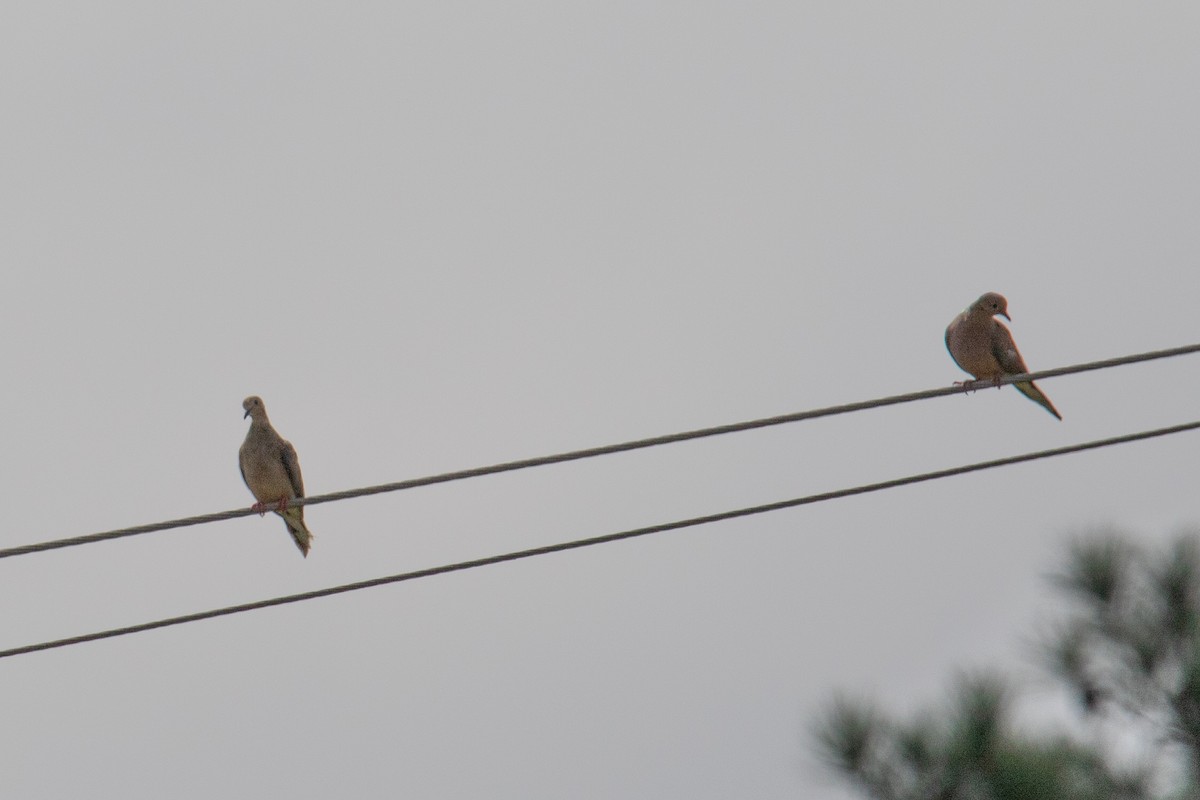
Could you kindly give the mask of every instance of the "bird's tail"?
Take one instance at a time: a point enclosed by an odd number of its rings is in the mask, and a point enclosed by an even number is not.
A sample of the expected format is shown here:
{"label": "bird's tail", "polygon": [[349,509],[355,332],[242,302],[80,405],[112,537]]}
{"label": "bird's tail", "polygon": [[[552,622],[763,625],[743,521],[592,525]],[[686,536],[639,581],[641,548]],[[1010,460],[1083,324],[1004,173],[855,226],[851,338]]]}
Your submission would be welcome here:
{"label": "bird's tail", "polygon": [[1060,420],[1062,420],[1062,416],[1056,409],[1047,396],[1031,381],[1027,382],[1020,382],[1013,385],[1027,397],[1040,405]]}
{"label": "bird's tail", "polygon": [[287,508],[281,515],[291,535],[302,554],[306,557],[312,545],[313,536],[306,526],[303,517],[302,507]]}

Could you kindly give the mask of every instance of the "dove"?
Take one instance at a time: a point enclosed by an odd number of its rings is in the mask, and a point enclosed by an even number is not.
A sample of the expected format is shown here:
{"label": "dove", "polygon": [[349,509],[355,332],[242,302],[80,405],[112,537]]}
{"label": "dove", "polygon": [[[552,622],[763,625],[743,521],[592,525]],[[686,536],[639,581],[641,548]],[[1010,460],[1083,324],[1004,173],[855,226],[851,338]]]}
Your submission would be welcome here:
{"label": "dove", "polygon": [[283,519],[297,546],[306,558],[313,539],[303,520],[303,506],[289,507],[289,500],[304,497],[303,483],[296,452],[291,443],[283,439],[271,425],[262,398],[251,396],[243,400],[244,416],[251,419],[250,427],[239,451],[239,463],[243,479],[257,501],[251,508],[263,515],[271,505]]}
{"label": "dove", "polygon": [[[999,315],[1011,320],[1007,312],[1007,299],[998,293],[990,292],[983,295],[950,323],[945,332],[945,342],[950,355],[959,367],[977,379],[998,381],[1003,376],[1029,372],[1015,344],[1009,329],[994,317]],[[1012,384],[1024,395],[1040,405],[1061,421],[1062,417],[1047,397],[1031,380]]]}

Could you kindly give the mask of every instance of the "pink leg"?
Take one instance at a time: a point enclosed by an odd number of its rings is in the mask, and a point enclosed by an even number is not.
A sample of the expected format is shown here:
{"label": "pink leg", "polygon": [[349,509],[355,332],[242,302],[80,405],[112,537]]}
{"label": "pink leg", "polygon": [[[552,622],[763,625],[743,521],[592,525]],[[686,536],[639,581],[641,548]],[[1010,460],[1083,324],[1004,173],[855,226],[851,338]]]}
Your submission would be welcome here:
{"label": "pink leg", "polygon": [[251,506],[252,510],[257,512],[261,516],[265,515],[267,509],[267,505],[261,502],[257,502]]}
{"label": "pink leg", "polygon": [[282,513],[288,509],[289,503],[289,499],[286,497],[282,497],[278,502],[277,508],[278,512]]}

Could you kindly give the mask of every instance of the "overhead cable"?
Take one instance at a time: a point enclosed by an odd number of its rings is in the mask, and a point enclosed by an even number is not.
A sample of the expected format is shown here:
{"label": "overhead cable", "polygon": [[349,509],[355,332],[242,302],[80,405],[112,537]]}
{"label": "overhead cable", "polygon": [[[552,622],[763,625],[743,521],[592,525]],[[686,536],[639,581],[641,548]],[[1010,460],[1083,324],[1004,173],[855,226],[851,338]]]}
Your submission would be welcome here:
{"label": "overhead cable", "polygon": [[755,506],[532,548],[289,595],[33,644],[0,651],[1,658],[74,645],[276,606],[284,605],[386,585],[634,538],[858,495],[1000,467],[1176,434],[1200,428],[1200,420],[1188,423],[976,463]]}
{"label": "overhead cable", "polygon": [[[647,448],[686,441],[923,400],[1019,382],[1049,378],[1200,352],[1200,343],[1186,346],[1129,355],[1030,373],[1007,376],[997,380],[973,381],[926,390],[670,434],[443,473],[383,484],[311,496],[290,501],[291,505],[313,505],[449,482]],[[0,549],[0,559],[231,519],[258,513],[251,508],[241,508]]]}

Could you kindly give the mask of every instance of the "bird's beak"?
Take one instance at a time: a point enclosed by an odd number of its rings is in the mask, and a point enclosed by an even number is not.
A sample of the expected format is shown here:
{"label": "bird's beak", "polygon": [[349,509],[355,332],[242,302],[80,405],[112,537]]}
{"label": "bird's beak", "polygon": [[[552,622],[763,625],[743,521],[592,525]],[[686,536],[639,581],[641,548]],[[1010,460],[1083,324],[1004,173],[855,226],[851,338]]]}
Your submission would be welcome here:
{"label": "bird's beak", "polygon": [[1004,317],[1007,320],[1011,322],[1011,318],[1007,312],[1000,312],[1000,315]]}
{"label": "bird's beak", "polygon": [[248,409],[247,408],[243,416],[244,419],[248,417],[250,413],[250,410]]}

